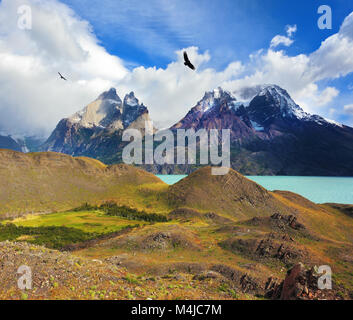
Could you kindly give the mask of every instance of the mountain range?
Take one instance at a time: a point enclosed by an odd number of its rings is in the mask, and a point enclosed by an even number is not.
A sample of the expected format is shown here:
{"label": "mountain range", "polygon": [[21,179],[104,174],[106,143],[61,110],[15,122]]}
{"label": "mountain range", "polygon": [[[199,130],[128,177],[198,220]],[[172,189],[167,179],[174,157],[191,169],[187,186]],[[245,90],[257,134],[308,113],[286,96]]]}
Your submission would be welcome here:
{"label": "mountain range", "polygon": [[220,88],[206,94],[188,113],[184,118],[171,128],[176,129],[200,128],[213,129],[231,129],[231,167],[244,174],[251,175],[286,175],[351,176],[353,172],[353,128],[338,123],[319,116],[306,113],[295,103],[286,90],[274,85],[264,85],[242,91],[244,100],[239,100],[232,94]]}
{"label": "mountain range", "polygon": [[81,110],[70,117],[61,120],[46,142],[42,145],[41,149],[47,151],[53,151],[73,155],[84,155],[106,160],[110,157],[120,153],[121,152],[122,134],[125,129],[137,129],[143,131],[145,130],[145,121],[150,120],[147,108],[136,98],[133,92],[124,96],[123,102],[117,94],[116,89],[112,88],[108,91],[103,93],[94,101]]}
{"label": "mountain range", "polygon": [[[169,129],[231,129],[231,167],[245,175],[284,175],[353,176],[353,128],[319,116],[306,113],[290,96],[287,91],[276,85],[260,85],[244,89],[236,95],[220,88],[206,93],[186,115],[186,116]],[[59,152],[75,156],[86,156],[95,158],[109,164],[122,162],[121,155],[126,142],[121,141],[124,129],[135,128],[144,133],[146,121],[150,120],[148,108],[135,97],[133,91],[121,99],[112,87],[80,111],[69,117],[61,120],[45,143],[35,150]],[[194,165],[169,165],[144,165],[145,169],[154,173],[190,173],[200,166]],[[26,151],[18,142],[9,137],[0,137],[0,148],[7,148],[19,151]],[[155,131],[154,127],[148,129]]]}

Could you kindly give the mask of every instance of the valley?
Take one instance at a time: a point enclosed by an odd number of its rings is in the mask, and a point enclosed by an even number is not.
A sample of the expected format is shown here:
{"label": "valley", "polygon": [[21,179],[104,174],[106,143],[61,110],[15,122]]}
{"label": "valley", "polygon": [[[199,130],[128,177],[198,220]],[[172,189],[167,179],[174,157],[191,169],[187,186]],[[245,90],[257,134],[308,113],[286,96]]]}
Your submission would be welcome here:
{"label": "valley", "polygon": [[[13,196],[1,213],[0,240],[0,259],[4,267],[0,272],[2,283],[0,297],[7,299],[242,299],[351,299],[353,287],[352,266],[353,244],[353,222],[349,206],[329,204],[318,205],[294,193],[281,191],[270,192],[233,170],[224,176],[212,176],[210,167],[201,168],[172,186],[168,186],[156,177],[140,169],[125,165],[106,166],[96,160],[53,153],[25,154],[7,150],[0,150],[0,186],[4,191],[10,187]],[[319,278],[315,267],[329,264],[333,273],[333,290],[321,290],[310,280]],[[18,290],[16,270],[22,264],[30,265],[33,275],[33,290]],[[305,275],[305,285],[294,284],[298,290],[294,293],[283,290],[283,281],[294,266]],[[6,176],[21,177],[22,184],[7,183]]]}

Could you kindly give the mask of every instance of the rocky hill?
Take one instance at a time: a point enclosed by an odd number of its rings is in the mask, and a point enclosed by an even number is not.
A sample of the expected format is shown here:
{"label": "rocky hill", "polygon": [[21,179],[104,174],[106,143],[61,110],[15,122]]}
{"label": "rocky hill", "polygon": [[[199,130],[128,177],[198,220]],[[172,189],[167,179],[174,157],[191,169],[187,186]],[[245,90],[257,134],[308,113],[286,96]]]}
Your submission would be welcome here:
{"label": "rocky hill", "polygon": [[280,210],[280,211],[291,212],[290,208],[286,207],[264,188],[231,169],[227,175],[221,176],[216,176],[211,174],[211,167],[205,167],[196,171],[169,188],[168,193],[168,199],[174,204],[179,207],[183,207],[196,208],[203,211],[210,211],[222,213],[229,217],[237,219],[268,215],[272,212]]}
{"label": "rocky hill", "polygon": [[[353,235],[352,207],[332,204],[318,205],[298,195],[288,192],[270,192],[233,170],[224,176],[213,176],[209,167],[202,168],[173,186],[168,186],[151,174],[127,165],[107,166],[97,160],[49,152],[26,154],[0,149],[0,202],[1,206],[0,237],[0,276],[1,283],[0,298],[7,299],[306,299],[353,299],[352,271]],[[21,291],[17,285],[16,269],[23,264],[31,266],[33,274],[33,289]],[[329,265],[334,273],[332,290],[321,290],[317,285],[320,275],[317,266]]]}

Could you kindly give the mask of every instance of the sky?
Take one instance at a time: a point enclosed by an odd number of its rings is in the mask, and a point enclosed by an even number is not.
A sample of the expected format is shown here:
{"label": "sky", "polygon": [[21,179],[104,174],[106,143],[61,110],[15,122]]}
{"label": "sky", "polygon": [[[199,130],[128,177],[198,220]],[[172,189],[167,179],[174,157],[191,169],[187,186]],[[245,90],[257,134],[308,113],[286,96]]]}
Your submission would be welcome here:
{"label": "sky", "polygon": [[[353,126],[353,2],[342,0],[312,0],[300,1],[278,0],[144,0],[0,0],[0,132],[16,135],[49,135],[60,119],[71,115],[95,99],[101,92],[115,86],[121,98],[131,91],[148,107],[152,119],[157,127],[165,128],[180,120],[202,97],[205,92],[220,86],[236,94],[241,88],[261,84],[277,84],[286,89],[295,101],[306,111]],[[329,5],[332,11],[332,29],[321,30],[318,26],[318,9],[322,4]],[[24,30],[17,25],[23,14],[20,9],[24,4],[30,7],[32,27]],[[191,60],[197,67],[196,73],[184,67],[182,56],[183,50],[187,50]],[[58,70],[68,78],[67,82],[60,80],[57,75]]]}

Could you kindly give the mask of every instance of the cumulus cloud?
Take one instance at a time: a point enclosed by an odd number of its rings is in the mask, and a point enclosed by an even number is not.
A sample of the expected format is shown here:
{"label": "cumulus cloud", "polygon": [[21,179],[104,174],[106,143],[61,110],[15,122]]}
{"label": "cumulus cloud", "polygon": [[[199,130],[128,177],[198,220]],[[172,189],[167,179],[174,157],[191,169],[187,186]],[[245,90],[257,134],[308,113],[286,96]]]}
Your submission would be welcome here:
{"label": "cumulus cloud", "polygon": [[[166,127],[172,125],[184,116],[190,107],[194,105],[203,95],[206,91],[214,88],[226,81],[240,75],[244,70],[244,66],[239,62],[234,62],[230,64],[222,71],[218,72],[211,68],[205,69],[195,72],[185,68],[183,56],[184,49],[177,52],[177,60],[169,64],[166,69],[158,68],[148,68],[140,67],[136,68],[118,83],[118,87],[124,92],[133,89],[138,97],[149,107],[150,111],[151,117],[159,127]],[[198,48],[191,47],[187,49],[189,58],[197,68],[210,60],[210,55],[206,52],[202,54],[198,52]]]}
{"label": "cumulus cloud", "polygon": [[287,25],[286,28],[286,32],[288,36],[288,37],[292,37],[293,34],[297,32],[297,25]]}
{"label": "cumulus cloud", "polygon": [[257,54],[252,56],[251,64],[256,66],[255,70],[245,77],[238,79],[227,84],[229,88],[239,88],[264,83],[275,83],[287,89],[292,96],[306,111],[314,113],[321,113],[326,110],[321,109],[331,103],[339,94],[339,89],[330,86],[319,89],[320,80],[330,80],[344,77],[353,72],[353,61],[352,57],[353,47],[353,12],[350,15],[346,17],[340,28],[339,32],[329,37],[323,42],[319,48],[310,54],[301,54],[294,56],[287,55],[283,50],[275,51],[271,48],[266,51],[261,51]]}
{"label": "cumulus cloud", "polygon": [[353,45],[353,12],[347,17],[346,17],[338,33],[335,34],[326,39],[321,45],[319,49],[310,55],[310,64],[308,72],[312,72],[311,77],[316,81],[329,78],[329,79],[333,79],[345,76],[353,71],[353,61],[352,57]]}
{"label": "cumulus cloud", "polygon": [[272,39],[270,44],[271,48],[274,48],[282,44],[283,45],[288,47],[291,46],[294,41],[294,40],[291,39],[285,36],[279,35],[277,35]]}
{"label": "cumulus cloud", "polygon": [[[59,119],[72,113],[97,96],[101,91],[114,84],[114,82],[124,77],[128,72],[119,58],[108,54],[95,37],[89,24],[78,17],[66,6],[54,0],[5,0],[0,3],[0,109],[1,114],[0,127],[4,132],[15,133],[39,134],[38,130],[48,135]],[[18,14],[16,9],[25,4],[30,5],[32,13],[32,30],[22,30],[17,27]],[[65,82],[58,78],[58,70],[70,80]]]}
{"label": "cumulus cloud", "polygon": [[287,36],[280,35],[276,35],[271,41],[270,46],[271,48],[275,48],[279,46],[279,45],[283,45],[287,47],[291,46],[292,45],[294,41],[292,38],[293,34],[296,33],[297,29],[297,25],[288,25],[287,24],[286,29]]}
{"label": "cumulus cloud", "polygon": [[[74,113],[96,98],[101,92],[113,86],[117,88],[120,96],[134,90],[136,95],[149,109],[152,118],[159,127],[167,127],[180,120],[205,92],[219,86],[232,91],[237,91],[242,88],[267,83],[275,83],[285,88],[307,112],[321,113],[340,92],[331,86],[321,87],[320,81],[345,76],[353,71],[353,62],[351,55],[353,48],[353,13],[346,18],[338,33],[325,40],[314,53],[290,56],[281,50],[275,50],[272,46],[266,50],[262,49],[250,55],[250,60],[246,65],[236,60],[221,70],[204,67],[212,62],[209,52],[201,52],[195,47],[186,48],[190,58],[197,68],[196,72],[187,69],[183,64],[182,50],[175,52],[175,59],[164,68],[148,68],[141,66],[129,71],[119,57],[109,54],[96,38],[90,24],[79,17],[70,8],[56,0],[3,0],[0,4],[0,77],[0,129],[12,133],[50,133],[60,119]],[[21,30],[17,28],[17,7],[26,3],[31,5],[33,16],[33,30]],[[286,31],[288,40],[296,31],[296,26],[287,26]],[[58,70],[68,78],[67,82],[60,80],[57,74]]]}
{"label": "cumulus cloud", "polygon": [[348,105],[344,106],[344,109],[345,113],[352,115],[353,115],[353,104]]}

